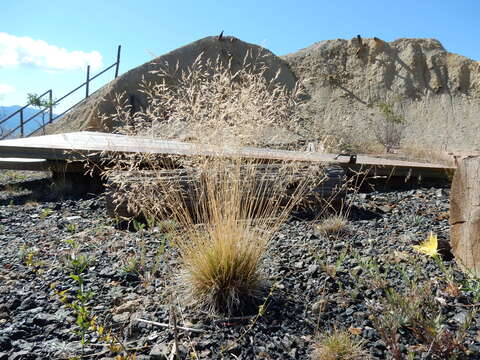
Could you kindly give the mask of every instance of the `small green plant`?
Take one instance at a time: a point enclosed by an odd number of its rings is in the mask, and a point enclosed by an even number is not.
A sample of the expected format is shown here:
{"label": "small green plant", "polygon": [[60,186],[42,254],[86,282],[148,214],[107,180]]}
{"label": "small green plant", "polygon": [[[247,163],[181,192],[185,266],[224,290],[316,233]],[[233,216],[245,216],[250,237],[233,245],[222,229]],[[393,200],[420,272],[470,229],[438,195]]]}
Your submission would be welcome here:
{"label": "small green plant", "polygon": [[22,181],[27,179],[27,177],[21,173],[17,171],[13,170],[7,170],[4,175],[5,178],[9,180],[18,181]]}
{"label": "small green plant", "polygon": [[466,351],[463,342],[467,330],[470,326],[475,312],[471,312],[466,318],[457,332],[453,332],[446,328],[440,304],[436,301],[431,282],[417,284],[417,281],[412,281],[406,292],[401,293],[393,289],[387,289],[384,300],[379,307],[371,309],[378,314],[371,317],[375,327],[392,354],[394,359],[405,359],[399,345],[400,329],[413,335],[426,351],[430,352],[436,359],[448,359],[455,358]]}
{"label": "small green plant", "polygon": [[314,349],[311,356],[312,360],[353,360],[368,359],[369,357],[368,353],[363,349],[364,341],[353,337],[349,332],[335,329],[332,331],[334,332],[326,331],[318,335],[314,345]]}
{"label": "small green plant", "polygon": [[152,275],[156,274],[160,266],[161,260],[165,252],[166,247],[167,237],[162,237],[161,240],[160,244],[157,248],[153,265],[152,266],[150,271],[150,275]]}
{"label": "small green plant", "polygon": [[129,256],[124,262],[124,264],[121,269],[123,273],[137,275],[141,278],[142,284],[147,285],[154,278],[157,273],[161,263],[161,260],[165,252],[168,238],[167,234],[163,234],[158,239],[159,243],[155,250],[153,258],[150,258],[147,253],[148,250],[146,245],[145,240],[141,239],[138,243],[138,248],[134,254]]}
{"label": "small green plant", "polygon": [[419,215],[412,215],[407,223],[409,223],[414,226],[419,226],[425,223],[425,219],[423,216]]}
{"label": "small green plant", "polygon": [[462,284],[458,283],[455,279],[452,267],[448,267],[444,262],[440,255],[435,255],[433,258],[437,265],[444,275],[443,278],[446,283],[444,290],[449,296],[458,297],[461,293]]}
{"label": "small green plant", "polygon": [[[344,262],[348,254],[348,249],[344,248],[342,251],[339,255],[335,261],[333,265],[327,264],[329,263],[320,263],[320,264],[325,272],[331,277],[335,279],[337,275],[337,274],[341,269]],[[339,286],[343,286],[344,285],[339,282]]]}
{"label": "small green plant", "polygon": [[136,232],[142,232],[145,228],[146,224],[136,220],[137,219],[134,219],[132,220],[134,229]]}
{"label": "small green plant", "polygon": [[180,224],[176,221],[172,219],[166,219],[168,220],[163,220],[156,223],[156,226],[160,232],[167,234],[169,234],[173,232],[178,228],[180,227]]}
{"label": "small green plant", "polygon": [[68,254],[65,258],[65,266],[75,275],[79,275],[83,273],[88,267],[92,261],[92,260],[88,255],[84,254],[78,254],[77,252],[73,251],[72,252]]}
{"label": "small green plant", "polygon": [[386,149],[387,153],[391,153],[395,149],[400,147],[400,143],[403,137],[403,133],[405,128],[405,117],[395,112],[393,103],[383,102],[377,103],[377,108],[381,116],[373,127],[376,139]]}
{"label": "small green plant", "polygon": [[[32,106],[38,109],[38,110],[42,110],[46,108],[52,108],[55,106],[57,101],[53,99],[51,100],[42,99],[38,94],[34,93],[28,93],[27,96],[27,103]],[[45,110],[41,115],[42,117],[42,127],[46,126],[45,121],[45,117],[47,113]]]}
{"label": "small green plant", "polygon": [[33,272],[39,275],[43,274],[45,270],[45,261],[38,259],[38,249],[24,245],[22,245],[18,251],[17,255],[23,263],[24,265],[33,270]]}
{"label": "small green plant", "polygon": [[66,230],[69,232],[73,233],[77,231],[77,227],[78,227],[76,224],[72,223],[68,223],[66,226]]}
{"label": "small green plant", "polygon": [[143,270],[141,266],[141,262],[138,259],[136,255],[132,255],[134,256],[130,256],[125,262],[125,264],[122,268],[122,271],[126,274],[132,274],[139,275],[143,273]]}
{"label": "small green plant", "polygon": [[73,311],[76,316],[76,323],[79,329],[78,332],[81,336],[82,345],[84,345],[86,340],[85,336],[90,328],[93,324],[93,316],[91,316],[87,304],[94,296],[93,291],[85,291],[84,284],[84,278],[80,275],[74,274],[70,274],[70,277],[78,284],[78,289],[75,294],[75,299],[71,304],[70,302],[70,307]]}
{"label": "small green plant", "polygon": [[19,249],[18,253],[17,254],[18,258],[28,267],[32,267],[35,265],[34,261],[34,257],[38,254],[38,250],[32,247],[27,247],[26,245],[22,245]]}
{"label": "small green plant", "polygon": [[55,294],[68,310],[69,308],[75,317],[75,323],[77,327],[75,333],[81,337],[82,353],[83,354],[85,345],[89,342],[90,337],[96,336],[101,341],[107,344],[107,348],[114,354],[117,354],[115,359],[122,360],[133,360],[136,358],[134,353],[130,353],[122,342],[111,332],[106,332],[104,326],[98,324],[96,316],[91,312],[89,304],[96,296],[91,290],[85,290],[85,279],[79,274],[70,274],[69,277],[75,281],[74,300],[69,299],[70,289],[59,291],[55,289],[56,284],[52,282],[51,287]]}
{"label": "small green plant", "polygon": [[462,286],[462,290],[471,294],[472,298],[473,303],[479,303],[480,301],[480,278],[473,276],[475,275],[467,274],[467,278],[463,281]]}
{"label": "small green plant", "polygon": [[64,240],[65,243],[71,246],[72,249],[78,250],[80,246],[80,245],[76,240],[72,238],[69,238]]}
{"label": "small green plant", "polygon": [[45,220],[52,212],[52,209],[48,208],[44,208],[46,209],[43,209],[39,215],[39,217],[41,220]]}
{"label": "small green plant", "polygon": [[382,264],[375,259],[370,257],[361,257],[355,254],[354,255],[359,267],[363,273],[360,277],[357,272],[356,274],[352,274],[355,279],[360,283],[370,286],[376,289],[382,289],[387,287],[388,283],[387,276]]}

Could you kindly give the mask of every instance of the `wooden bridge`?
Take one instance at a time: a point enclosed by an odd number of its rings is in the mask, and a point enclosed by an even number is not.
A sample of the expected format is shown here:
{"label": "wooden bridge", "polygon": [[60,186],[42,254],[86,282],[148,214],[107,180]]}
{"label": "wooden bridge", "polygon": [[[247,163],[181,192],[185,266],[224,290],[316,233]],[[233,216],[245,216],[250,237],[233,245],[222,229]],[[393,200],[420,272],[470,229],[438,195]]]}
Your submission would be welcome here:
{"label": "wooden bridge", "polygon": [[170,141],[96,132],[74,132],[69,133],[5,140],[0,141],[0,169],[25,170],[41,170],[64,171],[82,171],[81,167],[75,165],[75,161],[87,158],[94,160],[104,151],[129,153],[138,152],[162,155],[180,155],[187,156],[200,155],[223,156],[240,156],[250,158],[286,161],[293,161],[332,164],[338,164],[348,171],[368,171],[369,175],[386,176],[402,176],[428,178],[445,178],[450,175],[455,168],[439,164],[424,163],[395,160],[359,155],[354,158],[318,152],[279,150],[262,148],[245,147],[232,149],[174,141]]}

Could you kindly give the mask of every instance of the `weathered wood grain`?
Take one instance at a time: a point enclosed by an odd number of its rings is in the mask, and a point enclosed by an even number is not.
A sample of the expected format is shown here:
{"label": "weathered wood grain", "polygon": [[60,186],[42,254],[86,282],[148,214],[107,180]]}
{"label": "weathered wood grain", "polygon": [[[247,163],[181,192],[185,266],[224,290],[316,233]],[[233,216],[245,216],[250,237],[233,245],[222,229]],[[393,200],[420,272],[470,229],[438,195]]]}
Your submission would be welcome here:
{"label": "weathered wood grain", "polygon": [[460,160],[453,180],[450,204],[450,221],[451,227],[450,234],[450,238],[452,250],[457,262],[464,270],[469,271],[480,277],[480,157],[475,156],[473,157],[466,157]]}

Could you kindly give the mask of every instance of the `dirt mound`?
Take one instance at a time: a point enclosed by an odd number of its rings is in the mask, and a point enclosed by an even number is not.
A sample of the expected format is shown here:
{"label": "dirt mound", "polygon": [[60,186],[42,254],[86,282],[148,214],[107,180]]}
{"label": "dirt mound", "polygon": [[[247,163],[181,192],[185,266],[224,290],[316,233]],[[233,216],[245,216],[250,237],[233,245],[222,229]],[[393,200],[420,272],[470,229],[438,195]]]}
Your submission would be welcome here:
{"label": "dirt mound", "polygon": [[350,40],[339,39],[323,41],[291,54],[282,57],[307,89],[310,99],[304,107],[304,115],[314,119],[318,129],[332,129],[336,132],[344,132],[353,138],[361,136],[364,141],[374,141],[370,123],[379,113],[376,105],[382,102],[389,102],[397,112],[406,119],[407,126],[403,144],[409,143],[432,146],[445,149],[460,148],[475,148],[479,142],[480,131],[480,63],[446,51],[438,40],[430,39],[399,39],[392,42],[385,42],[378,38],[364,39],[358,37]]}
{"label": "dirt mound", "polygon": [[101,122],[100,114],[114,114],[113,100],[117,94],[124,94],[134,111],[146,105],[146,97],[140,90],[139,85],[143,79],[154,82],[158,80],[158,75],[152,74],[152,71],[158,70],[163,66],[175,67],[178,62],[181,70],[190,67],[201,53],[204,60],[210,59],[214,60],[218,57],[230,60],[234,71],[239,69],[248,55],[248,63],[260,61],[269,69],[265,72],[265,76],[269,81],[280,71],[277,80],[288,88],[293,88],[297,80],[284,61],[269,51],[259,46],[247,43],[230,36],[226,36],[220,39],[216,37],[207,37],[170,52],[127,72],[111,82],[80,104],[65,116],[49,126],[47,134],[81,130],[100,131],[110,131],[115,124]]}
{"label": "dirt mound", "polygon": [[315,139],[330,133],[347,141],[361,142],[365,145],[377,143],[373,129],[381,113],[378,104],[388,103],[396,113],[405,119],[407,125],[401,145],[448,150],[471,150],[479,148],[480,140],[480,63],[446,51],[438,40],[430,39],[399,39],[392,42],[385,42],[378,38],[364,39],[357,37],[350,40],[337,39],[319,42],[297,52],[280,57],[261,47],[247,43],[233,37],[207,37],[166,54],[127,72],[101,89],[61,119],[47,129],[48,133],[85,130],[110,131],[116,124],[101,124],[100,114],[113,114],[112,98],[123,92],[134,110],[146,105],[145,96],[138,90],[142,78],[152,81],[157,77],[150,72],[167,63],[173,66],[178,62],[184,70],[203,52],[205,59],[223,58],[232,60],[234,68],[241,67],[247,53],[252,53],[252,60],[263,53],[263,60],[269,69],[264,76],[271,79],[280,70],[281,74],[278,80],[291,89],[299,78],[307,92],[307,100],[302,107],[302,116],[314,124],[310,138]]}

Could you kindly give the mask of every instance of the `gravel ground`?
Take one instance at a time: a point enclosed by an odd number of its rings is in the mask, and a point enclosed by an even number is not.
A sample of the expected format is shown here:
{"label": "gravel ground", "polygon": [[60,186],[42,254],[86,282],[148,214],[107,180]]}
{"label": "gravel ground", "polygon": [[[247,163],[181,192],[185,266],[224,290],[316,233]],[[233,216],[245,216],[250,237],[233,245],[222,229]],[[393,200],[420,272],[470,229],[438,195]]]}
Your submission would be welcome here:
{"label": "gravel ground", "polygon": [[[182,358],[224,359],[308,359],[317,334],[337,329],[349,331],[353,338],[364,340],[363,347],[372,359],[390,358],[393,350],[381,335],[381,324],[390,323],[392,312],[386,301],[386,294],[394,290],[413,302],[417,294],[428,293],[425,306],[429,319],[438,314],[445,335],[459,334],[463,323],[470,319],[470,326],[459,341],[460,359],[480,359],[480,316],[472,313],[480,303],[480,285],[458,270],[448,253],[448,233],[449,187],[421,187],[353,194],[348,197],[352,204],[347,228],[339,234],[324,235],[317,230],[314,222],[291,219],[272,242],[264,261],[264,270],[271,284],[271,291],[261,309],[251,316],[224,319],[200,313],[184,307],[173,286],[179,263],[169,235],[162,226],[140,231],[123,230],[105,214],[105,197],[101,194],[73,198],[55,199],[40,187],[48,189],[48,179],[45,174],[13,176],[2,173],[0,182],[0,359],[61,359],[74,357],[114,359],[120,341],[138,359],[166,359],[176,338],[173,328],[145,323],[137,319],[168,323],[174,314],[179,325],[191,330],[177,329],[178,352]],[[87,302],[89,314],[96,316],[97,330],[100,325],[112,333],[110,340],[87,329],[83,346],[73,310],[68,305],[78,299],[79,283],[69,275],[83,270],[83,290],[92,292]],[[416,336],[415,327],[404,323],[398,330],[398,347],[404,355],[409,351],[415,354],[414,358],[437,358],[432,345]],[[417,252],[411,247],[425,240],[430,231],[437,233],[444,257],[442,263]],[[428,291],[412,288],[411,280],[418,284],[429,284]]]}

